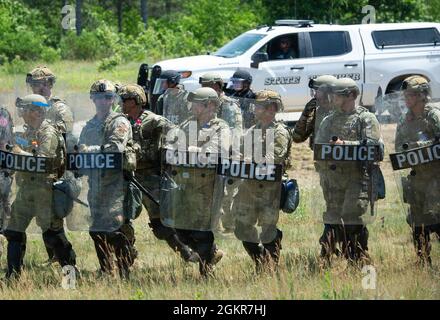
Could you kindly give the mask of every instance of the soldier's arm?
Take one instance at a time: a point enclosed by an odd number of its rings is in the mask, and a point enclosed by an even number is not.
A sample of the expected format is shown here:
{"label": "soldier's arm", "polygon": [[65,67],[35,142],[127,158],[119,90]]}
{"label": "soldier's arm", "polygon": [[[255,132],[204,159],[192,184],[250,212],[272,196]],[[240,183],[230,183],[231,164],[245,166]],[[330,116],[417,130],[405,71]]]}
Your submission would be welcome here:
{"label": "soldier's arm", "polygon": [[56,120],[56,124],[64,130],[64,132],[71,132],[73,129],[73,114],[71,110],[66,104],[62,102],[58,102],[57,104],[56,102],[56,109],[57,115]]}
{"label": "soldier's arm", "polygon": [[234,134],[241,136],[243,133],[243,119],[241,110],[238,104],[236,103],[234,103],[235,115],[235,122],[234,120],[235,126],[230,130],[233,130]]}
{"label": "soldier's arm", "polygon": [[132,135],[132,129],[129,121],[124,117],[120,116],[113,120],[110,126],[111,134],[108,139],[107,143],[104,146],[104,151],[111,152],[124,152],[127,143],[129,139]]}
{"label": "soldier's arm", "polygon": [[432,144],[440,139],[440,109],[436,108],[433,108],[429,113],[427,118],[428,122],[428,125],[432,131],[434,135],[433,139],[431,139],[424,141],[418,141],[417,146],[420,147],[427,146]]}
{"label": "soldier's arm", "polygon": [[316,108],[317,106],[316,99],[312,98],[306,105],[298,121],[295,125],[294,129],[292,132],[292,140],[297,143],[303,142],[312,134],[314,129],[313,127],[314,119],[316,116]]}
{"label": "soldier's arm", "polygon": [[58,145],[58,141],[57,136],[53,129],[49,128],[47,128],[40,133],[38,137],[39,143],[36,154],[37,156],[50,157],[54,157],[56,156],[56,152]]}

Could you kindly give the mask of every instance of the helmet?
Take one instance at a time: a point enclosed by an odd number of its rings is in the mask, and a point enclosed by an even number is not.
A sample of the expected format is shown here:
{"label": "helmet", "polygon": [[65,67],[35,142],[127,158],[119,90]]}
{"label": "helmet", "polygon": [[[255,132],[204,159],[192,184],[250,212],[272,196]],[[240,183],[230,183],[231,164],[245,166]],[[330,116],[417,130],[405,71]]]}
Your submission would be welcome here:
{"label": "helmet", "polygon": [[207,73],[203,75],[199,79],[199,83],[202,84],[212,85],[218,83],[222,88],[223,86],[223,80],[221,76],[219,74],[215,73]]}
{"label": "helmet", "polygon": [[32,95],[28,95],[23,98],[17,98],[15,103],[18,110],[19,116],[22,116],[25,109],[32,110],[38,110],[43,113],[45,113],[46,109],[49,108],[49,104],[47,102],[46,98],[40,95],[36,94],[30,94]]}
{"label": "helmet", "polygon": [[232,89],[236,91],[240,91],[244,89],[244,83],[247,83],[249,86],[252,82],[252,77],[248,71],[241,69],[237,69],[232,76],[229,81],[227,85],[227,89]]}
{"label": "helmet", "polygon": [[48,82],[52,86],[55,82],[56,78],[54,74],[50,69],[45,66],[38,66],[31,71],[31,72],[26,75],[26,83],[30,84],[31,85],[37,83],[43,83]]}
{"label": "helmet", "polygon": [[427,95],[430,95],[430,86],[429,82],[425,77],[416,75],[418,76],[412,76],[408,77],[403,81],[402,86],[402,90],[408,90],[419,91]]}
{"label": "helmet", "polygon": [[252,78],[251,74],[247,71],[242,69],[237,69],[234,73],[231,79],[232,82],[234,78],[235,79],[242,80],[249,82],[249,84],[252,83]]}
{"label": "helmet", "polygon": [[276,91],[264,89],[266,90],[257,91],[255,100],[256,104],[263,105],[268,105],[274,103],[275,103],[277,107],[277,111],[283,111],[283,106],[282,102],[281,97]]}
{"label": "helmet", "polygon": [[111,81],[104,79],[100,79],[102,80],[98,80],[93,83],[90,89],[90,99],[94,99],[97,95],[104,95],[107,97],[111,98],[115,96],[116,94],[116,87]]}
{"label": "helmet", "polygon": [[333,93],[339,95],[343,95],[347,96],[351,93],[355,92],[358,96],[360,92],[359,88],[354,80],[350,78],[340,78],[336,80],[335,80],[331,86],[332,92]]}
{"label": "helmet", "polygon": [[321,75],[314,79],[310,79],[309,84],[308,83],[309,88],[316,90],[320,89],[323,90],[327,89],[333,85],[333,84],[337,79],[337,78],[331,75]]}
{"label": "helmet", "polygon": [[176,84],[178,84],[180,81],[181,77],[180,73],[174,70],[165,70],[160,74],[159,79],[165,79],[169,82]]}
{"label": "helmet", "polygon": [[155,81],[153,91],[152,93],[156,95],[161,94],[163,94],[169,86],[171,84],[179,84],[181,76],[179,72],[172,70],[164,70],[160,75]]}
{"label": "helmet", "polygon": [[145,105],[147,101],[144,89],[140,86],[136,84],[127,84],[129,85],[124,85],[120,87],[118,93],[122,100],[129,99],[135,99],[137,105],[143,106]]}
{"label": "helmet", "polygon": [[205,104],[209,102],[214,102],[218,107],[220,104],[220,100],[217,93],[214,89],[207,87],[202,87],[204,88],[199,88],[194,91],[195,92],[190,92],[188,95],[188,101],[190,102],[203,103]]}

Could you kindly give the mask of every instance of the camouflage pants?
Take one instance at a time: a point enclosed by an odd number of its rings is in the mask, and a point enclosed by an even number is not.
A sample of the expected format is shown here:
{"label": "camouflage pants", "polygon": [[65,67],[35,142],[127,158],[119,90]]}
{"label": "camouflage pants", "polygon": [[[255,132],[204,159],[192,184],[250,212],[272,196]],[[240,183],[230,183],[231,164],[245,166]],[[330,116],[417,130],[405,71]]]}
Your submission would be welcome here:
{"label": "camouflage pants", "polygon": [[0,229],[2,229],[6,221],[9,220],[11,212],[11,188],[13,180],[8,171],[1,171],[0,174]]}
{"label": "camouflage pants", "polygon": [[25,189],[23,185],[20,185],[14,202],[11,209],[11,216],[6,229],[21,232],[25,232],[34,217],[36,218],[36,223],[42,230],[44,232],[48,230],[59,230],[63,228],[63,219],[56,217],[52,209],[52,199],[53,195],[52,186],[50,181],[44,182],[45,181],[37,183],[38,187],[33,184],[33,190]]}
{"label": "camouflage pants", "polygon": [[[216,216],[220,212],[218,200],[223,193],[223,187],[217,184],[216,174],[215,170],[209,169],[183,168],[177,167],[171,170],[168,181],[162,185],[161,196],[161,215],[163,223],[167,226],[187,230],[212,230],[216,223]],[[216,192],[219,196],[215,196]]]}
{"label": "camouflage pants", "polygon": [[323,223],[328,224],[362,225],[368,222],[370,218],[367,214],[369,206],[368,186],[364,184],[358,171],[348,171],[343,174],[337,170],[320,173],[320,182],[323,192],[324,198],[326,202],[326,210],[323,216]]}
{"label": "camouflage pants", "polygon": [[410,225],[421,226],[427,226],[440,224],[440,182],[438,179],[438,173],[432,172],[431,174],[427,172],[423,174],[419,172],[414,176],[408,176],[409,186],[408,184],[409,189],[406,196],[408,197],[407,201],[410,205],[410,212],[407,221]]}
{"label": "camouflage pants", "polygon": [[250,180],[244,180],[240,186],[237,194],[233,202],[232,209],[235,216],[235,234],[239,240],[254,243],[268,243],[274,240],[278,232],[276,227],[279,217],[280,194],[281,186],[279,182],[261,182]]}

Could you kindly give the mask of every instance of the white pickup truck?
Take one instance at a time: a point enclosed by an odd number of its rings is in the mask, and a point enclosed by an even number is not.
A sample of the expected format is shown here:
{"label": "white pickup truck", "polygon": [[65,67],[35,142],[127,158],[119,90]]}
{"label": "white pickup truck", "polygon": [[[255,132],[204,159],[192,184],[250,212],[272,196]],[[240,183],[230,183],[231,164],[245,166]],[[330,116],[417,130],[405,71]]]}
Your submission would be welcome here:
{"label": "white pickup truck", "polygon": [[[277,20],[274,26],[261,26],[240,35],[212,54],[196,56],[160,61],[155,64],[156,70],[178,70],[182,75],[181,83],[187,90],[192,91],[199,87],[199,77],[206,72],[218,72],[226,83],[238,67],[248,70],[253,76],[252,89],[259,90],[264,88],[273,89],[281,94],[285,108],[285,113],[279,115],[280,119],[290,123],[297,120],[305,104],[310,98],[309,79],[324,74],[332,74],[338,77],[350,77],[357,81],[361,89],[360,104],[369,107],[374,105],[376,99],[399,89],[404,78],[410,75],[417,74],[425,76],[431,81],[434,98],[439,98],[440,92],[440,23],[405,23],[349,25],[331,25],[315,24],[311,21],[287,20]],[[280,59],[276,55],[280,41],[286,37],[290,40],[294,58]]]}

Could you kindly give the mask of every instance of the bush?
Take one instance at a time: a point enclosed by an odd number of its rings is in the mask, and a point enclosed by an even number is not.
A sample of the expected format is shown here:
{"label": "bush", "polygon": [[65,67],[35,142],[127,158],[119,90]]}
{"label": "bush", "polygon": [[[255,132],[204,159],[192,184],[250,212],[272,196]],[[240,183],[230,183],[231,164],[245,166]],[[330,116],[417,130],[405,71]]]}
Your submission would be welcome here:
{"label": "bush", "polygon": [[3,71],[8,74],[22,74],[28,72],[29,66],[29,62],[23,61],[20,56],[16,56],[15,58],[10,61],[6,62],[2,67]]}

